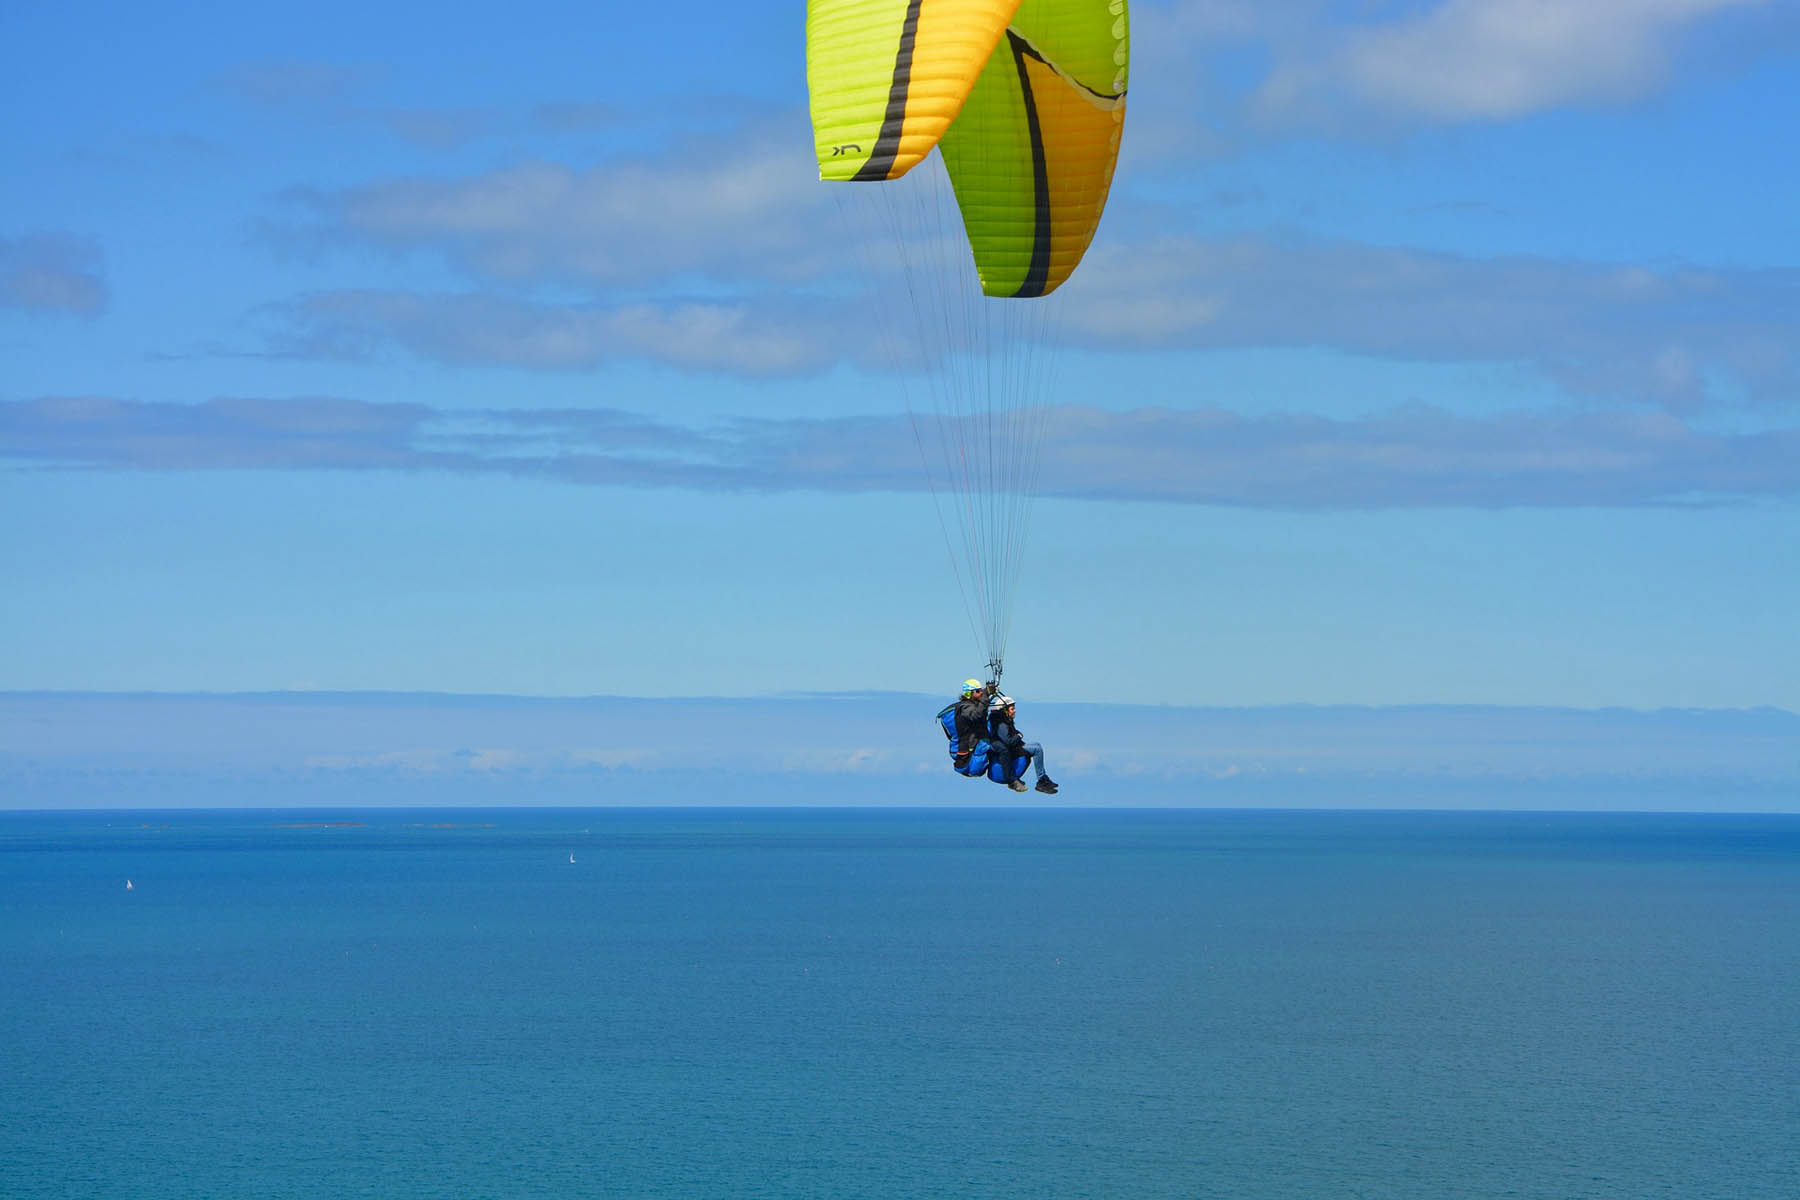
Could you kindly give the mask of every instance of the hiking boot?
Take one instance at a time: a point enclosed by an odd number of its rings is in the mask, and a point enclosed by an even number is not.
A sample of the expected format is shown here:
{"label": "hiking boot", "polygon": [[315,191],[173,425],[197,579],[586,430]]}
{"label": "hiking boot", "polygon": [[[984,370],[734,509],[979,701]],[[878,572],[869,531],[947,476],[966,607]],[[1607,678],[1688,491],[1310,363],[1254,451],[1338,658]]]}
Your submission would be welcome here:
{"label": "hiking boot", "polygon": [[1046,776],[1038,779],[1035,790],[1038,792],[1053,795],[1058,793],[1059,789],[1058,785]]}
{"label": "hiking boot", "polygon": [[1015,779],[1009,783],[1009,787],[1016,792],[1027,792],[1029,786],[1022,780]]}

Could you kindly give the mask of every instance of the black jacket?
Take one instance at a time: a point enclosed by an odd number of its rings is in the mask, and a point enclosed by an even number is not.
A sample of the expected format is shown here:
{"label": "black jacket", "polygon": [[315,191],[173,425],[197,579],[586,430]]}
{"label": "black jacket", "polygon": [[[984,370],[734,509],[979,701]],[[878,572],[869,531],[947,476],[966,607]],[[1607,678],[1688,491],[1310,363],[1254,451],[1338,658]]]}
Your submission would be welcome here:
{"label": "black jacket", "polygon": [[1013,724],[1001,713],[995,712],[989,723],[989,736],[995,744],[1011,754],[1018,754],[1023,752],[1026,741]]}
{"label": "black jacket", "polygon": [[989,736],[987,698],[983,696],[975,699],[966,698],[958,701],[955,713],[955,724],[957,732],[957,746],[959,754],[972,752],[977,742]]}

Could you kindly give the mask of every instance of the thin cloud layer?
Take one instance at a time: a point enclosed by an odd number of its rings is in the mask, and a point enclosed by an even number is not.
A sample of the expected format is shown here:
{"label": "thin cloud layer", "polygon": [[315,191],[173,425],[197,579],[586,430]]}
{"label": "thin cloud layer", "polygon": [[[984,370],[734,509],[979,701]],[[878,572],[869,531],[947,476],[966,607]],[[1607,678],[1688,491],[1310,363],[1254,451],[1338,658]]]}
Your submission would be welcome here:
{"label": "thin cloud layer", "polygon": [[398,178],[340,191],[299,190],[290,196],[306,216],[302,222],[272,231],[277,240],[314,245],[353,245],[440,255],[474,276],[509,283],[567,282],[627,288],[676,278],[795,278],[819,274],[827,260],[816,233],[826,200],[813,178],[802,130],[781,138],[767,131],[716,139],[695,137],[663,155],[614,161],[582,170],[547,162],[528,162],[465,178]]}
{"label": "thin cloud layer", "polygon": [[[1268,127],[1325,126],[1348,131],[1371,121],[1381,126],[1506,121],[1573,105],[1626,103],[1670,86],[1689,46],[1703,33],[1735,17],[1776,13],[1776,0],[1437,0],[1425,3],[1367,5],[1354,14],[1327,0],[1272,4],[1246,0],[1188,0],[1139,10],[1136,30],[1157,35],[1141,42],[1139,79],[1166,80],[1215,111],[1222,99]],[[1263,64],[1250,85],[1236,94],[1196,80],[1194,65],[1222,52],[1252,50]],[[1156,127],[1151,136],[1160,142],[1171,132]],[[1186,80],[1177,78],[1176,64],[1187,64]]]}
{"label": "thin cloud layer", "polygon": [[1577,394],[1688,409],[1719,400],[1721,380],[1762,402],[1791,401],[1800,382],[1800,270],[1653,269],[1523,257],[1491,259],[1318,240],[1168,238],[1149,246],[1097,245],[1078,283],[1082,304],[1072,306],[1070,322],[1095,345],[1146,348],[1321,346],[1387,357],[1446,362],[1507,362],[1529,365]]}
{"label": "thin cloud layer", "polygon": [[[1403,361],[1516,364],[1551,379],[1574,395],[1689,412],[1722,405],[1792,403],[1800,382],[1800,270],[1651,269],[1531,258],[1492,260],[1344,242],[1171,238],[1147,244],[1098,246],[1064,296],[1063,339],[1092,349],[1134,351],[1320,346]],[[830,298],[800,290],[700,298],[672,290],[623,302],[549,303],[476,295],[433,295],[365,290],[318,293],[269,310],[279,321],[271,347],[284,355],[360,359],[396,350],[444,363],[554,369],[589,368],[622,358],[755,377],[813,375],[841,362],[888,367],[896,358],[873,334],[909,328],[907,293],[896,284],[886,292]],[[932,347],[902,346],[900,358],[917,362]]]}
{"label": "thin cloud layer", "polygon": [[318,60],[280,59],[243,62],[217,77],[216,84],[242,101],[267,109],[285,109],[338,124],[379,127],[399,140],[429,150],[452,151],[486,137],[540,133],[568,133],[620,128],[629,121],[629,110],[598,103],[565,102],[541,104],[527,110],[492,107],[385,107],[356,102],[381,77],[381,70]]}
{"label": "thin cloud layer", "polygon": [[[1124,413],[1069,407],[1052,412],[1042,475],[1045,493],[1067,498],[1205,504],[1278,509],[1353,509],[1448,506],[1654,506],[1800,498],[1800,427],[1730,435],[1705,431],[1669,414],[1522,415],[1476,420],[1422,407],[1354,421],[1149,408]],[[908,418],[740,419],[689,427],[619,410],[446,411],[413,404],[376,404],[340,399],[220,399],[192,405],[88,397],[0,403],[0,459],[19,469],[156,470],[263,469],[420,470],[507,474],[602,486],[672,487],[711,491],[915,491],[927,486]]]}
{"label": "thin cloud layer", "polygon": [[583,369],[622,359],[644,360],[748,376],[792,376],[820,372],[836,361],[834,314],[822,305],[784,299],[763,304],[686,299],[606,305],[553,305],[478,295],[426,296],[390,291],[362,290],[319,293],[267,310],[282,324],[273,341],[275,351],[286,355],[357,360],[376,357],[393,348],[448,364],[522,367],[532,369]]}
{"label": "thin cloud layer", "polygon": [[1440,121],[1509,119],[1572,103],[1631,100],[1652,91],[1666,79],[1679,36],[1698,22],[1736,10],[1766,6],[1767,0],[1509,0],[1450,0],[1420,15],[1386,26],[1357,32],[1322,63],[1290,69],[1269,80],[1262,94],[1263,103],[1278,106],[1302,102],[1318,90],[1348,93],[1377,108],[1421,119]]}
{"label": "thin cloud layer", "polygon": [[1194,412],[1148,409],[1122,414],[1077,410],[1062,412],[1047,453],[1049,486],[1058,494],[1123,499],[1153,499],[1273,508],[1370,508],[1427,506],[1552,507],[1667,505],[1800,495],[1800,428],[1733,437],[1701,431],[1673,416],[1608,413],[1567,416],[1523,414],[1493,419],[1466,419],[1426,406],[1354,421],[1302,416],[1248,417],[1218,410]]}
{"label": "thin cloud layer", "polygon": [[40,312],[93,316],[104,310],[108,299],[101,251],[93,241],[65,234],[36,234],[13,238],[0,237],[0,307]]}

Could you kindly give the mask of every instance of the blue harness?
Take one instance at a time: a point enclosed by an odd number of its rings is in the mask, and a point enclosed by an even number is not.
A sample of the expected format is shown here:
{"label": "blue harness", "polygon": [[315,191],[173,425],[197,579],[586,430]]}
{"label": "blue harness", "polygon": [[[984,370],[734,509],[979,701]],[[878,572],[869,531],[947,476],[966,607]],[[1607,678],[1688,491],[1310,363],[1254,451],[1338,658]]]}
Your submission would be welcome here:
{"label": "blue harness", "polygon": [[991,740],[983,738],[977,740],[966,765],[958,766],[955,762],[958,746],[955,716],[956,704],[952,703],[938,713],[937,718],[948,740],[953,769],[958,773],[971,778],[985,776],[995,783],[1008,784],[1022,777],[1030,763],[1029,755],[1015,755],[1009,763],[1003,752],[996,753],[997,748]]}

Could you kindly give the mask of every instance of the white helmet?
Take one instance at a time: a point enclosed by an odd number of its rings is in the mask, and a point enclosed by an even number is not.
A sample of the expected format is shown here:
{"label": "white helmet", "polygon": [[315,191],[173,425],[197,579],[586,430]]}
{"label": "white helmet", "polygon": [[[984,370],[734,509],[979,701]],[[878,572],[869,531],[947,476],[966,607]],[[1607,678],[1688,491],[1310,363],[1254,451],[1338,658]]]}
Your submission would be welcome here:
{"label": "white helmet", "polygon": [[1014,701],[1007,695],[997,692],[989,702],[989,711],[996,711],[1014,707]]}

